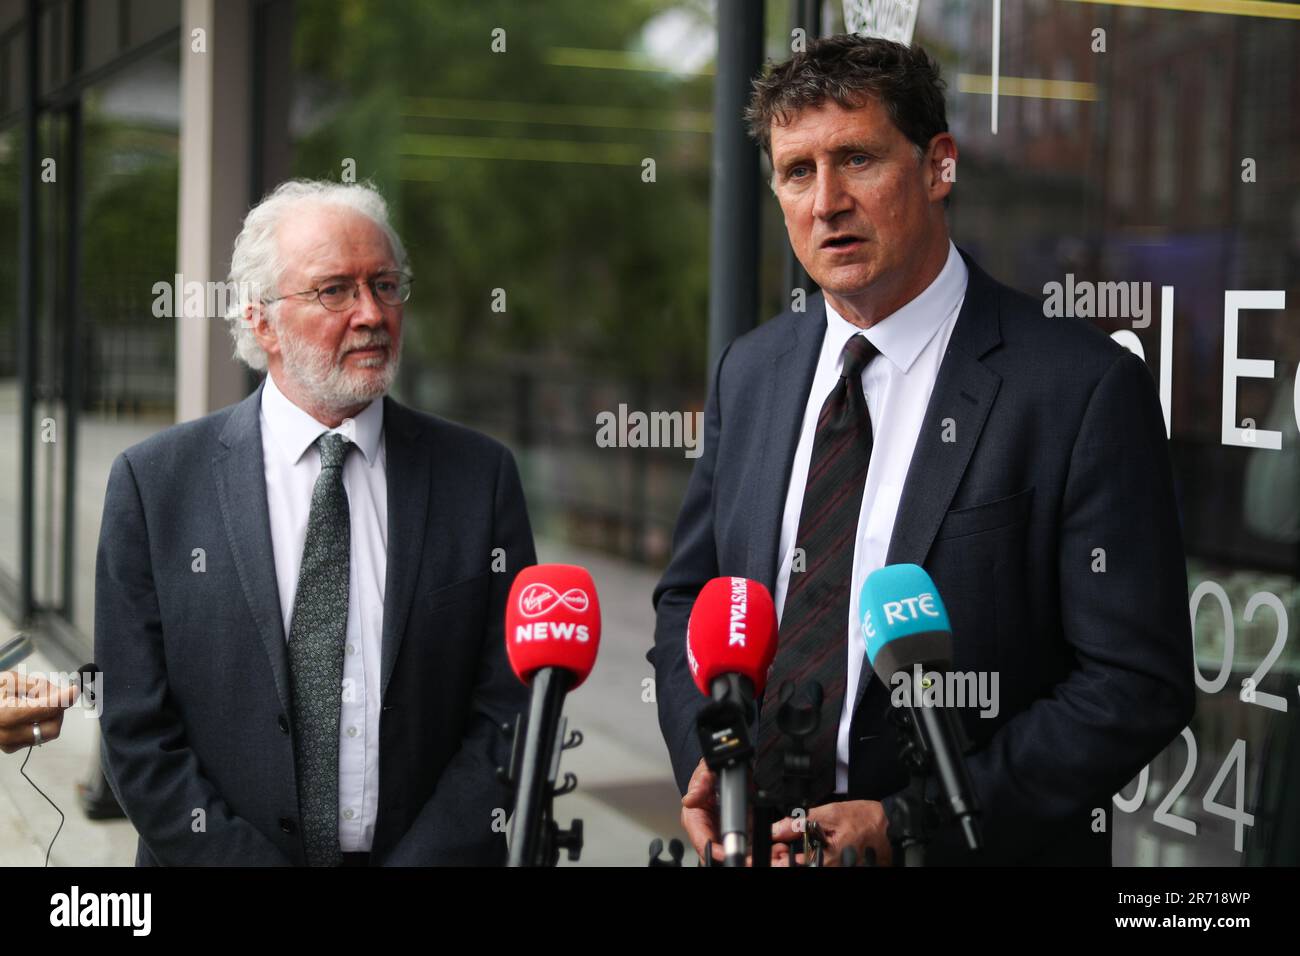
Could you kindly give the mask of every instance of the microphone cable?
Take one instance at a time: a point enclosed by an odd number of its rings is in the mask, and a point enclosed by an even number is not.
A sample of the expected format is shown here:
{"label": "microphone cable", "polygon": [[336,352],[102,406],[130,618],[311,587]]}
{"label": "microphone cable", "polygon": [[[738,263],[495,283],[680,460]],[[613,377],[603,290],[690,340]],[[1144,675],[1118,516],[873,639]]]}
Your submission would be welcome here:
{"label": "microphone cable", "polygon": [[63,812],[45,792],[26,774],[26,766],[37,744],[33,743],[27,749],[27,753],[20,767],[20,773],[37,792],[56,810],[60,818],[60,823],[46,851],[44,866],[48,868],[53,845],[60,834],[65,822],[66,818]]}

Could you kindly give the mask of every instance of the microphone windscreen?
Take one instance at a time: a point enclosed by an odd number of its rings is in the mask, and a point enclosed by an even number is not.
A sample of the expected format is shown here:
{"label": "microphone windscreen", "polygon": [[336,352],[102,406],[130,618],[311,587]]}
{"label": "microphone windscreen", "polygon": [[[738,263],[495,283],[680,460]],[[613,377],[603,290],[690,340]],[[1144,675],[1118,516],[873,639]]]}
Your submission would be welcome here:
{"label": "microphone windscreen", "polygon": [[714,678],[730,673],[736,673],[746,677],[753,683],[756,696],[761,699],[769,669],[776,654],[777,623],[773,600],[767,588],[759,582],[739,577],[719,577],[708,581],[698,594],[689,619],[687,633],[687,660],[695,683],[702,693],[710,696]]}
{"label": "microphone windscreen", "polygon": [[946,609],[930,576],[923,568],[913,563],[884,566],[868,575],[860,593],[859,611],[868,660],[875,672],[887,681],[897,669],[909,667],[914,663],[931,664],[951,661],[952,653],[951,627]]}
{"label": "microphone windscreen", "polygon": [[91,705],[96,702],[98,682],[101,671],[95,663],[89,662],[81,666],[78,671],[81,687],[84,695],[83,702]]}
{"label": "microphone windscreen", "polygon": [[601,631],[599,602],[591,575],[585,568],[569,565],[549,564],[526,567],[515,578],[506,604],[505,637],[510,664],[521,681],[528,685],[537,670],[549,667],[562,668],[574,675],[570,689],[575,689],[585,681],[595,663]]}

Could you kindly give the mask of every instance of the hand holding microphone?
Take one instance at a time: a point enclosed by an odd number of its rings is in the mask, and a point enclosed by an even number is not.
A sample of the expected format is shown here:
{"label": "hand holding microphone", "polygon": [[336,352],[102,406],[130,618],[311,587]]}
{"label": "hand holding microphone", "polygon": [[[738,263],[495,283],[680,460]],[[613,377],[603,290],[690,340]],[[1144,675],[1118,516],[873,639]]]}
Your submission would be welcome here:
{"label": "hand holding microphone", "polygon": [[833,867],[844,865],[846,851],[852,851],[851,858],[857,860],[870,859],[871,865],[887,867],[892,865],[892,849],[887,834],[888,822],[880,801],[856,800],[830,803],[811,808],[802,820],[787,817],[773,825],[773,866],[805,865],[809,862],[798,849],[807,827],[817,826],[824,845],[822,866]]}
{"label": "hand holding microphone", "polygon": [[39,746],[58,737],[62,726],[64,711],[76,701],[79,691],[78,686],[57,687],[43,677],[36,675],[25,675],[6,669],[26,658],[33,650],[30,638],[20,635],[0,647],[0,751],[9,754],[31,746]]}
{"label": "hand holding microphone", "polygon": [[717,776],[709,768],[705,760],[701,759],[693,772],[682,800],[681,823],[688,839],[701,861],[705,859],[707,849],[713,861],[720,864],[723,860],[722,840],[718,829]]}
{"label": "hand holding microphone", "polygon": [[44,677],[36,675],[24,675],[11,671],[0,673],[0,750],[7,754],[52,741],[60,735],[64,713],[77,699],[80,690],[75,684],[59,688]]}
{"label": "hand holding microphone", "polygon": [[[919,674],[950,671],[953,657],[951,629],[946,611],[930,576],[917,565],[890,565],[871,573],[864,584],[858,601],[868,661],[876,676],[886,685],[896,685],[897,673],[919,682]],[[977,850],[981,840],[973,788],[962,757],[962,735],[951,710],[927,701],[922,687],[914,687],[910,695],[909,716],[916,745],[912,753],[921,753],[939,780],[947,811],[959,822],[969,847]],[[893,855],[886,828],[903,821],[887,821],[881,802],[854,799],[813,808],[805,819],[819,824],[830,850],[825,857],[827,865],[835,865],[845,847],[858,851],[874,850],[877,865],[889,866]],[[923,842],[915,831],[908,831],[901,840],[905,858],[914,863],[923,858]],[[799,821],[787,817],[774,826],[773,840],[790,843],[797,838]],[[789,852],[777,848],[776,862],[790,865]]]}
{"label": "hand holding microphone", "polygon": [[[749,731],[755,701],[761,698],[776,649],[776,616],[771,595],[762,584],[745,578],[727,577],[711,579],[700,591],[690,616],[687,632],[687,662],[696,685],[710,699],[697,716],[697,728],[704,757],[694,773],[683,801],[683,824],[703,859],[705,841],[715,841],[720,830],[723,846],[721,857],[726,866],[744,866],[748,850],[749,783],[754,753]],[[716,778],[719,792],[715,801],[712,790]],[[711,826],[716,811],[718,829]]]}

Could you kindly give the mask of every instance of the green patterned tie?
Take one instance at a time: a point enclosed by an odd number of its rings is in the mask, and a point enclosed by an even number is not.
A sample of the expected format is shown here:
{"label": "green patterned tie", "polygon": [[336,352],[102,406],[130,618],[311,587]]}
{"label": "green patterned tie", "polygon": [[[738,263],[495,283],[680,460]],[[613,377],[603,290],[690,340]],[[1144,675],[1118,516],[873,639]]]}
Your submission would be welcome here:
{"label": "green patterned tie", "polygon": [[342,435],[327,432],[317,440],[322,469],[314,487],[289,639],[289,651],[294,737],[301,826],[308,866],[338,866],[343,862],[338,835],[339,732],[349,589],[350,526],[348,501],[342,478],[342,466],[352,443]]}

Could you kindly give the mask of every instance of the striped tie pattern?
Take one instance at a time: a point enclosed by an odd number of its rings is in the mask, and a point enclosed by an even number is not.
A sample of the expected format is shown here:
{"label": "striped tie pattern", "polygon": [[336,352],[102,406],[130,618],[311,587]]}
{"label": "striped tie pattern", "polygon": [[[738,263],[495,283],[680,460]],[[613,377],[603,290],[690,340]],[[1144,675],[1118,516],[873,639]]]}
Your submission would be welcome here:
{"label": "striped tie pattern", "polygon": [[342,477],[343,464],[353,443],[338,433],[325,433],[317,440],[322,468],[313,490],[305,544],[297,585],[288,646],[292,695],[293,734],[303,840],[308,866],[341,866],[342,857],[338,834],[339,732],[349,590],[350,542],[350,512]]}
{"label": "striped tie pattern", "polygon": [[842,350],[842,375],[824,402],[817,423],[796,540],[797,554],[803,554],[804,571],[792,570],[783,609],[777,653],[767,684],[759,722],[755,782],[762,788],[776,793],[782,782],[785,743],[776,723],[780,687],[790,681],[800,690],[814,680],[822,686],[824,697],[817,732],[805,740],[811,763],[811,795],[828,795],[834,790],[836,738],[846,685],[848,616],[857,527],[873,442],[871,422],[861,383],[862,369],[879,352],[863,335],[853,335]]}

